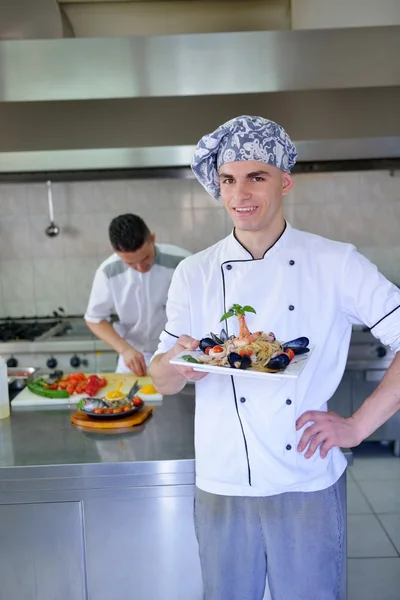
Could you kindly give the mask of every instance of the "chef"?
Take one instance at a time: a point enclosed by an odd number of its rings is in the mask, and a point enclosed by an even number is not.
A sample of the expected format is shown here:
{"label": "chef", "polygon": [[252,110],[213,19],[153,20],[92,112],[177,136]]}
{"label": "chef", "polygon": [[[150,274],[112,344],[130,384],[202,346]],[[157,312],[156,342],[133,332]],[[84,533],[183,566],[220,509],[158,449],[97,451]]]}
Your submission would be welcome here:
{"label": "chef", "polygon": [[[155,244],[155,234],[151,232],[141,217],[133,214],[125,214],[115,217],[111,222],[109,228],[109,237],[114,253],[102,263],[96,272],[85,317],[86,324],[96,336],[114,349],[119,355],[117,372],[133,372],[139,376],[145,376],[151,356],[157,347],[159,336],[166,322],[165,309],[168,289],[175,268],[183,258],[189,256],[189,252],[176,246],[164,244]],[[110,320],[114,311],[120,320],[112,325]]]}
{"label": "chef", "polygon": [[[397,353],[400,347],[400,291],[380,274],[375,266],[349,244],[336,242],[292,228],[283,218],[283,199],[294,186],[290,172],[295,163],[297,152],[287,133],[278,124],[260,117],[241,116],[226,123],[200,140],[191,166],[197,179],[216,200],[221,198],[234,226],[232,233],[217,244],[181,262],[174,274],[167,302],[168,321],[149,369],[157,389],[164,394],[178,393],[189,379],[196,379],[195,449],[196,455],[195,521],[206,600],[262,600],[267,572],[272,600],[343,600],[342,570],[345,559],[345,516],[342,512],[343,476],[347,463],[339,447],[354,447],[400,409],[400,357],[398,353],[378,388],[349,419],[327,411],[327,403],[340,383],[345,367],[353,323],[365,323],[379,340]],[[282,342],[306,335],[315,347],[298,379],[265,379],[201,373],[169,364],[170,359],[186,349],[194,349],[210,331],[219,334],[221,316],[235,304],[251,305],[257,313],[246,316],[250,331],[274,332]],[[224,322],[229,334],[238,334],[237,323],[232,318]]]}

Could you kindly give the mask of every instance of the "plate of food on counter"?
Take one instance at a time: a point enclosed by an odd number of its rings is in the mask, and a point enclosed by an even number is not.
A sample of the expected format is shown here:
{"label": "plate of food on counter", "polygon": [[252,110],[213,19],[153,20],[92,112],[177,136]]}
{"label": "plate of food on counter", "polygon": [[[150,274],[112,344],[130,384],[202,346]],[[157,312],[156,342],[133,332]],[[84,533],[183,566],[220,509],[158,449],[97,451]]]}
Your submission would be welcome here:
{"label": "plate of food on counter", "polygon": [[91,397],[81,398],[76,407],[88,416],[95,419],[121,419],[132,415],[140,410],[144,406],[144,401],[135,394],[139,391],[139,386],[136,382],[127,395],[122,390],[122,381],[118,386],[116,390],[108,392],[104,397]]}
{"label": "plate of food on counter", "polygon": [[313,348],[308,337],[304,336],[284,342],[278,340],[274,333],[261,331],[251,333],[246,322],[245,313],[256,313],[255,309],[248,305],[234,304],[231,309],[220,318],[221,322],[233,317],[237,317],[239,324],[239,334],[228,336],[226,330],[222,329],[219,335],[211,333],[200,340],[199,348],[195,350],[182,352],[170,360],[171,364],[182,366],[190,366],[196,371],[202,371],[210,373],[261,378],[270,378],[277,379],[298,377],[306,364]]}

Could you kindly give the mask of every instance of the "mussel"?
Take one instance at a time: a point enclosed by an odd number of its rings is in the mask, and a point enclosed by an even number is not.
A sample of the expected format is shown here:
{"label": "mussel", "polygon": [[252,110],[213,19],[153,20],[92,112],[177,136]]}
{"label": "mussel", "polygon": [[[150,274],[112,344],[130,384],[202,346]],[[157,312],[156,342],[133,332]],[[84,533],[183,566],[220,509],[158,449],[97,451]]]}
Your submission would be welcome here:
{"label": "mussel", "polygon": [[309,348],[307,347],[309,343],[309,339],[303,336],[287,342],[281,345],[284,351],[289,349],[293,350],[293,352],[297,355],[303,354],[309,352]]}
{"label": "mussel", "polygon": [[213,339],[209,337],[205,337],[200,340],[199,346],[202,351],[205,352],[206,348],[211,347],[211,348],[219,344],[213,340]]}
{"label": "mussel", "polygon": [[269,360],[265,366],[269,369],[280,371],[278,370],[283,370],[287,367],[290,362],[290,359],[288,355],[284,353],[282,353],[273,357]]}
{"label": "mussel", "polygon": [[222,345],[228,340],[228,336],[226,330],[223,328],[218,336],[215,334],[211,332],[210,335],[211,339],[218,345]]}
{"label": "mussel", "polygon": [[228,356],[228,361],[230,365],[231,368],[244,369],[246,369],[250,367],[252,363],[250,356],[246,354],[243,356],[235,352],[230,352]]}

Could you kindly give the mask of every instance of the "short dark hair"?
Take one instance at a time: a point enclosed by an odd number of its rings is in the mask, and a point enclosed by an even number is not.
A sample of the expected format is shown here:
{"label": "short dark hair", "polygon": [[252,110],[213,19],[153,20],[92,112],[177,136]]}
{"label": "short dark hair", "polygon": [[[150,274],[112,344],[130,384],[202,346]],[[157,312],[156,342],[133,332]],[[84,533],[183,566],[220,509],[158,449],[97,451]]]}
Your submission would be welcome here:
{"label": "short dark hair", "polygon": [[141,248],[143,244],[151,239],[151,232],[141,217],[133,214],[124,214],[116,217],[111,221],[109,228],[109,239],[114,250],[122,252],[133,252]]}

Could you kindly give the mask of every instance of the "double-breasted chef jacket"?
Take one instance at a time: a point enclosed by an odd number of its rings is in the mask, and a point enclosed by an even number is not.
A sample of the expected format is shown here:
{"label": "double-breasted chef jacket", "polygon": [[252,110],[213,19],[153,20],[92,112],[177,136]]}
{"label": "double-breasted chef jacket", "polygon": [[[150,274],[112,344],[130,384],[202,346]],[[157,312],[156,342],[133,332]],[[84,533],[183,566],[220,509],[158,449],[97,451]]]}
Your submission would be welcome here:
{"label": "double-breasted chef jacket", "polygon": [[[207,492],[224,495],[243,496],[267,496],[293,491],[314,491],[326,488],[336,482],[346,468],[346,461],[340,449],[335,446],[323,460],[318,450],[309,460],[296,450],[304,429],[296,431],[296,419],[307,410],[327,410],[327,403],[339,385],[345,368],[353,324],[366,323],[374,335],[396,352],[400,349],[400,290],[383,276],[376,267],[350,244],[338,242],[297,230],[286,224],[283,234],[261,259],[254,259],[247,249],[237,240],[234,233],[211,247],[182,261],[174,273],[167,301],[167,324],[161,336],[157,354],[169,350],[182,333],[197,339],[205,337],[211,331],[218,334],[221,328],[220,318],[234,303],[253,306],[257,314],[247,313],[246,318],[250,331],[274,332],[278,340],[285,342],[305,335],[315,347],[299,377],[295,379],[267,379],[210,374],[196,383],[195,440],[196,466],[196,485]],[[225,322],[229,335],[238,333],[238,320],[234,316]]]}

